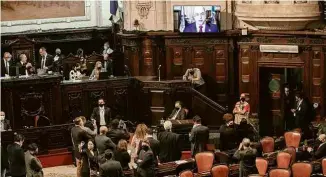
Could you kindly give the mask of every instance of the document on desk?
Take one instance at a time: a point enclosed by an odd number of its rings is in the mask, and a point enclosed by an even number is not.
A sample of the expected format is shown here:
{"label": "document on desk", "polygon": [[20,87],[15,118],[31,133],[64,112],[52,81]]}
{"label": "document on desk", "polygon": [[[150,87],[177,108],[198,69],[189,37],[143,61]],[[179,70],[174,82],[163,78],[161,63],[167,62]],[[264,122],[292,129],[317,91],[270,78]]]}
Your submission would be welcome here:
{"label": "document on desk", "polygon": [[189,162],[185,160],[179,160],[174,162],[178,165],[183,164]]}

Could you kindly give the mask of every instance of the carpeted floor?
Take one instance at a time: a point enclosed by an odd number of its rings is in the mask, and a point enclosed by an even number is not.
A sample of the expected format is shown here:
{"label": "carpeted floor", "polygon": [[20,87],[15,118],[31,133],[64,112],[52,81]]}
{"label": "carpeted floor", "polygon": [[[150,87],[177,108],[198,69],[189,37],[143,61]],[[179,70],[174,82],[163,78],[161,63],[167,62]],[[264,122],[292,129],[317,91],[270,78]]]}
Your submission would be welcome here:
{"label": "carpeted floor", "polygon": [[76,167],[72,165],[67,165],[69,166],[60,166],[45,168],[43,169],[44,175],[46,177],[76,177]]}

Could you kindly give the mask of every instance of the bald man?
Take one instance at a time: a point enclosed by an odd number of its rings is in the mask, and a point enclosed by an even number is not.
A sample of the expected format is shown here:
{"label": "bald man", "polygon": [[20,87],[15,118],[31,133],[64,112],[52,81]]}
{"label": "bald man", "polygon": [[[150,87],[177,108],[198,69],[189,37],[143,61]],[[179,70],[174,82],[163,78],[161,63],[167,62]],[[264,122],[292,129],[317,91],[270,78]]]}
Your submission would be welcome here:
{"label": "bald man", "polygon": [[233,114],[235,115],[234,123],[238,125],[239,125],[242,119],[245,118],[247,121],[248,119],[248,117],[250,113],[250,106],[248,102],[246,100],[246,96],[243,92],[240,96],[240,101],[237,102],[233,110]]}
{"label": "bald man", "polygon": [[12,62],[11,58],[12,60],[12,56],[9,52],[5,52],[2,59],[1,60],[1,77],[3,77],[7,75],[9,76],[10,74],[9,75],[10,71],[10,67],[14,66],[13,65]]}
{"label": "bald man", "polygon": [[116,148],[116,146],[110,138],[106,136],[107,132],[108,132],[108,128],[105,126],[101,126],[100,129],[100,134],[95,137],[95,142],[99,155],[103,155],[106,150],[111,150],[113,152]]}
{"label": "bald man", "polygon": [[186,26],[183,32],[195,32],[199,33],[208,32],[219,32],[217,25],[215,24],[207,23],[209,22],[206,17],[207,17],[206,14],[205,8],[202,6],[195,6],[194,9],[194,14],[193,19],[194,17],[195,22],[190,24]]}

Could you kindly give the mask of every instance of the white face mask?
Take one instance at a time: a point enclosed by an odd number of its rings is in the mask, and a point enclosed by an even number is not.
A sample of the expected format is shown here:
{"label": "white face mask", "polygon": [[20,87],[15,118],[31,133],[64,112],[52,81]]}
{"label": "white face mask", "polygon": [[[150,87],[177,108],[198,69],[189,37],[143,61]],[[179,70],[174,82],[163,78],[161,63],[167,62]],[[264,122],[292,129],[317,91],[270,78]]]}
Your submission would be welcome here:
{"label": "white face mask", "polygon": [[108,49],[109,47],[106,45],[104,45],[104,49]]}
{"label": "white face mask", "polygon": [[0,121],[3,121],[5,118],[5,116],[3,115],[0,116]]}

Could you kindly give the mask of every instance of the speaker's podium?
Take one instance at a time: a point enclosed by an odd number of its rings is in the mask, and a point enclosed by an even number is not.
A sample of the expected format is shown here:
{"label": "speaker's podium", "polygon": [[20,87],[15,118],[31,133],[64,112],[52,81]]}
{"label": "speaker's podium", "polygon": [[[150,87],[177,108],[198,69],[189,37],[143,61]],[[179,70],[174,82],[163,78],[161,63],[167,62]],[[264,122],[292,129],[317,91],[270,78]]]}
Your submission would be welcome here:
{"label": "speaker's podium", "polygon": [[[137,76],[136,79],[138,80],[141,91],[142,95],[137,95],[142,98],[138,104],[145,104],[148,106],[143,106],[149,108],[148,110],[143,110],[141,115],[138,116],[144,116],[143,121],[149,125],[156,125],[160,124],[160,120],[163,118],[167,118],[171,113],[174,107],[175,101],[181,101],[185,103],[191,103],[191,83],[187,81],[181,80],[158,80],[156,76]],[[184,106],[192,106],[187,104]]]}

